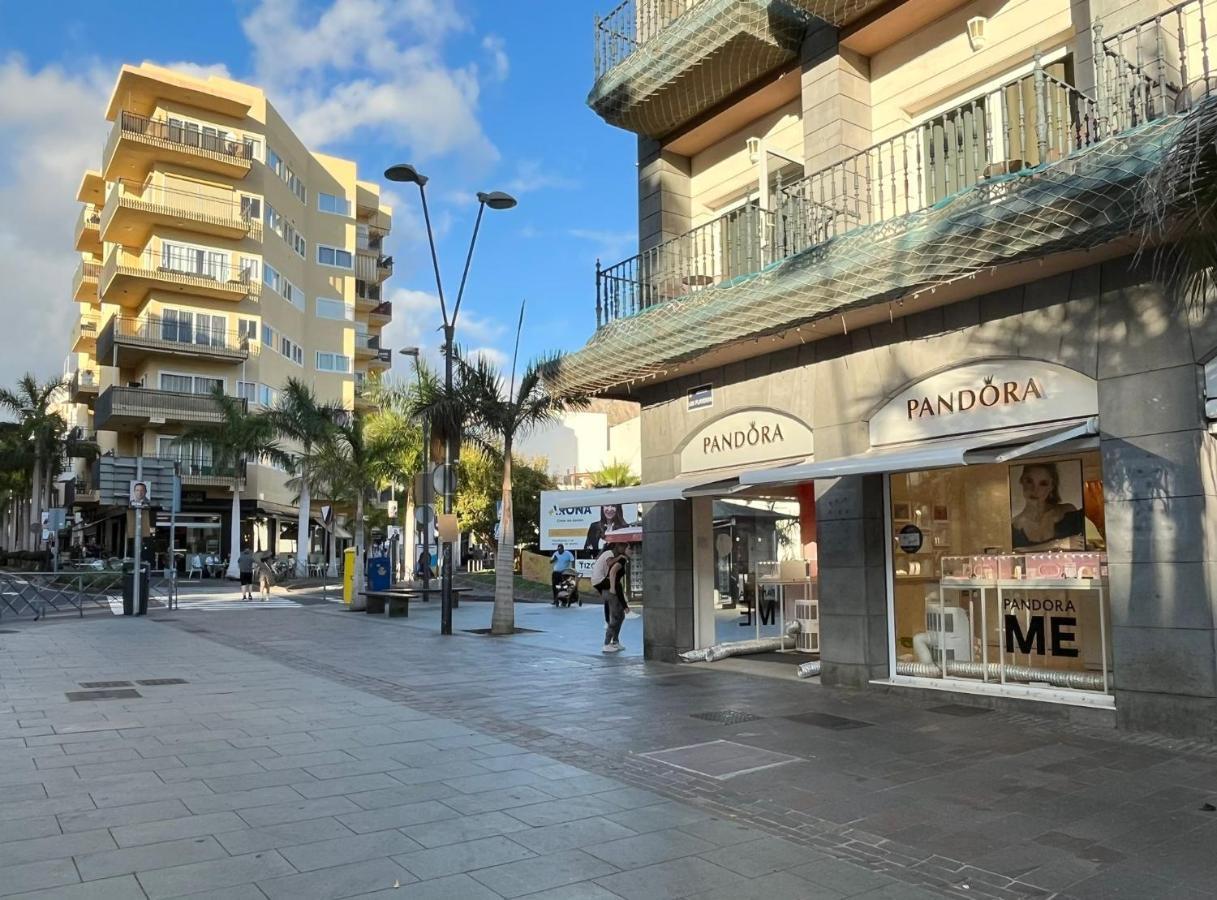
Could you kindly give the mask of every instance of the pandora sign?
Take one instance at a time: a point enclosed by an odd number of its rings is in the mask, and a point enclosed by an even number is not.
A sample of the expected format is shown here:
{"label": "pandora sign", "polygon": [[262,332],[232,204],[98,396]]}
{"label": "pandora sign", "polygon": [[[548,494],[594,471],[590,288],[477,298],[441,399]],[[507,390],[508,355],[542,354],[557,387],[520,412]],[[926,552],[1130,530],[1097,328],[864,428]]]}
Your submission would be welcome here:
{"label": "pandora sign", "polygon": [[727,414],[706,425],[689,437],[680,453],[682,472],[694,472],[744,464],[810,456],[813,451],[812,430],[800,421],[784,413],[766,409],[751,409]]}
{"label": "pandora sign", "polygon": [[997,359],[981,363],[972,363],[931,376],[909,387],[886,403],[870,420],[871,446],[896,443],[1097,415],[1097,386],[1093,380],[1075,371],[1055,364],[1025,359]]}

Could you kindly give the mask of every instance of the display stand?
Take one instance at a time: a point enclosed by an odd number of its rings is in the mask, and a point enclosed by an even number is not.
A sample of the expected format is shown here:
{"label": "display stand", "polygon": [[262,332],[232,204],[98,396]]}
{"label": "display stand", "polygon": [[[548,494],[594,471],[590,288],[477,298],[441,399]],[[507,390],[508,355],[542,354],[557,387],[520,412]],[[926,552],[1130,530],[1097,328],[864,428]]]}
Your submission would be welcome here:
{"label": "display stand", "polygon": [[759,624],[759,608],[762,596],[773,596],[779,616],[779,635],[785,634],[787,620],[795,621],[801,627],[795,639],[795,648],[781,652],[819,653],[820,646],[818,599],[816,580],[811,574],[809,562],[802,560],[779,561],[758,564],[757,579],[758,592],[757,603],[757,620]]}

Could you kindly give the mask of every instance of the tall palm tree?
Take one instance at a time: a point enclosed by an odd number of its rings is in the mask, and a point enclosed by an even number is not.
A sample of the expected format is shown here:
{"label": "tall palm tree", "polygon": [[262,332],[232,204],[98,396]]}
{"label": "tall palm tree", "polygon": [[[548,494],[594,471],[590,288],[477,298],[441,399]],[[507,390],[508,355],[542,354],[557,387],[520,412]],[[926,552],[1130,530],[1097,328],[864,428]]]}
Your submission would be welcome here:
{"label": "tall palm tree", "polygon": [[[38,523],[63,453],[67,424],[63,417],[51,408],[61,399],[67,384],[66,379],[54,378],[40,384],[32,373],[27,373],[19,381],[15,390],[0,387],[0,407],[16,415],[19,428],[19,436],[28,454],[28,469],[30,476],[31,523]],[[39,531],[30,529],[28,549],[37,549],[39,542]]]}
{"label": "tall palm tree", "polygon": [[514,633],[514,524],[512,500],[512,464],[514,443],[536,427],[554,420],[564,411],[587,407],[588,399],[581,395],[559,395],[548,390],[543,379],[559,359],[561,355],[552,355],[530,363],[515,384],[513,360],[512,382],[505,392],[501,373],[483,356],[467,361],[458,353],[455,357],[463,406],[467,413],[470,436],[478,443],[501,458],[503,467],[501,524],[495,564],[495,599],[490,633],[498,635]]}
{"label": "tall palm tree", "polygon": [[344,412],[339,405],[320,402],[312,388],[299,379],[289,378],[278,404],[268,415],[277,434],[297,446],[292,468],[299,477],[300,491],[297,538],[296,575],[302,577],[307,574],[308,528],[311,516],[309,468],[317,449],[326,443]]}
{"label": "tall palm tree", "polygon": [[197,425],[186,429],[175,442],[180,449],[190,451],[195,444],[210,447],[211,463],[216,473],[233,473],[230,543],[231,548],[227,576],[234,579],[239,577],[240,519],[241,466],[246,463],[263,459],[286,466],[292,459],[277,444],[275,427],[269,416],[252,413],[237,399],[227,395],[217,386],[211,394],[221,413],[222,422],[215,424]]}

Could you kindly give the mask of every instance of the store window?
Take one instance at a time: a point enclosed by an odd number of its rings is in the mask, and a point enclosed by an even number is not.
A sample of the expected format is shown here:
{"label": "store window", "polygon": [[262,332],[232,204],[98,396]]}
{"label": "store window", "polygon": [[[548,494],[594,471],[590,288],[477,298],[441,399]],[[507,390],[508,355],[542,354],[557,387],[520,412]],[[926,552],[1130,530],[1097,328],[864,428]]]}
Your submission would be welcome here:
{"label": "store window", "polygon": [[1101,465],[1097,451],[1055,457],[891,475],[891,501],[896,675],[952,679],[1068,691],[1110,692],[1112,667]]}

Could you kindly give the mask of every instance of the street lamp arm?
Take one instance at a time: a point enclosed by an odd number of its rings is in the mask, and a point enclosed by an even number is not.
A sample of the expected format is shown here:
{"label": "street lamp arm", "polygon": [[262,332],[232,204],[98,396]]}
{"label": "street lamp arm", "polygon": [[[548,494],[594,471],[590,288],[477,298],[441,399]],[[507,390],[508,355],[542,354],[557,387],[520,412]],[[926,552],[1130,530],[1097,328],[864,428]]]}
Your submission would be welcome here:
{"label": "street lamp arm", "polygon": [[468,276],[477,239],[486,205],[486,201],[479,196],[479,207],[464,267],[452,316],[451,327],[455,326]]}
{"label": "street lamp arm", "polygon": [[421,198],[421,202],[433,265],[438,295],[442,314],[445,325],[448,325],[448,317],[443,289],[439,263],[431,221],[429,215],[429,210],[424,183],[419,181],[418,186]]}

